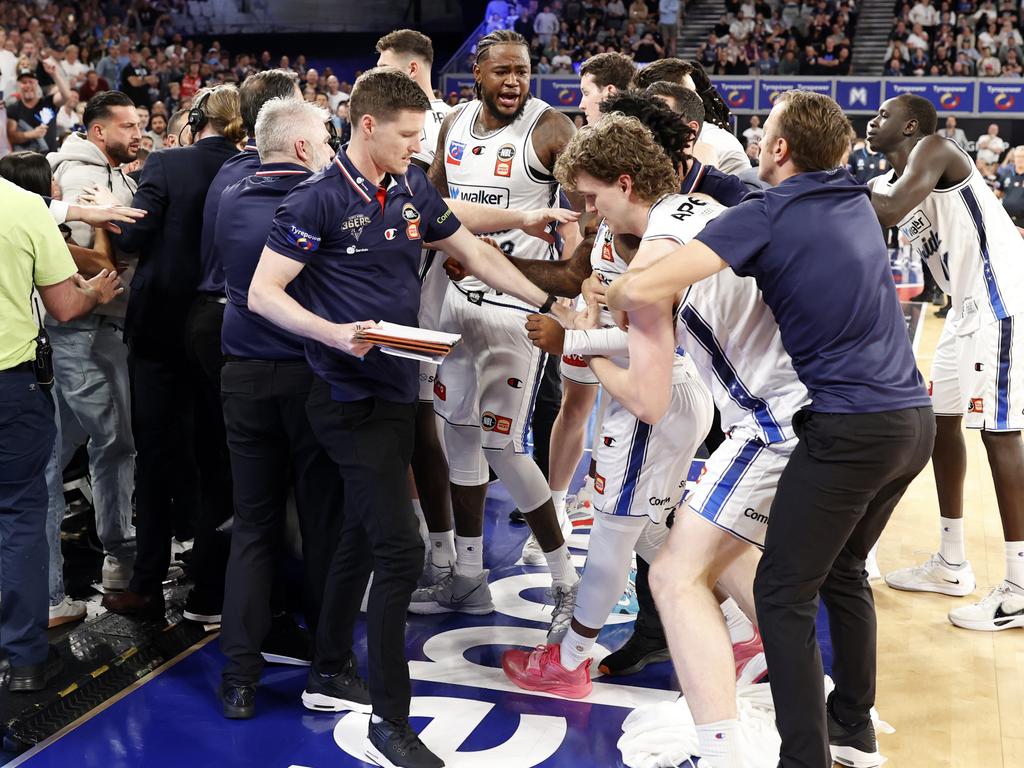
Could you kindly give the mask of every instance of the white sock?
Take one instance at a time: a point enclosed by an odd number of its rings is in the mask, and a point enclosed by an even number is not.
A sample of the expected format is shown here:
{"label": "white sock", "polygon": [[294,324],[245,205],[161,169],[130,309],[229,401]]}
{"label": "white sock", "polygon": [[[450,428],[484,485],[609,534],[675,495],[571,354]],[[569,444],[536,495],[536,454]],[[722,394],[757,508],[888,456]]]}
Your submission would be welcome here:
{"label": "white sock", "polygon": [[566,502],[567,490],[561,490],[559,491],[552,491],[551,495],[555,510],[558,523],[560,527],[565,526],[566,516]]}
{"label": "white sock", "polygon": [[1012,583],[1017,589],[1018,593],[1024,594],[1024,541],[1017,541],[1015,542],[1005,542],[1006,572],[1006,580]]}
{"label": "white sock", "polygon": [[730,719],[696,726],[700,757],[705,758],[712,758],[716,768],[741,768],[738,740],[738,720]]}
{"label": "white sock", "polygon": [[726,620],[731,642],[733,645],[750,641],[755,636],[755,630],[751,621],[742,611],[734,599],[730,597],[719,606]]}
{"label": "white sock", "polygon": [[456,562],[456,555],[454,531],[450,530],[437,533],[432,532],[428,533],[429,541],[429,550],[431,559],[434,566],[441,568],[448,567]]}
{"label": "white sock", "polygon": [[545,552],[544,555],[547,561],[551,575],[553,584],[571,586],[577,582],[579,577],[572,563],[571,556],[567,545],[563,543],[560,547],[550,552]]}
{"label": "white sock", "polygon": [[457,556],[455,562],[455,573],[462,576],[473,577],[478,576],[483,570],[482,537],[464,537],[455,535],[454,539]]}
{"label": "white sock", "polygon": [[940,555],[951,565],[958,565],[964,562],[966,558],[965,553],[963,518],[955,519],[940,517],[941,526]]}
{"label": "white sock", "polygon": [[422,508],[421,501],[417,498],[412,498],[412,503],[413,509],[417,519],[421,538],[426,546],[428,544],[428,554],[429,552],[429,533]]}
{"label": "white sock", "polygon": [[589,654],[595,643],[597,637],[591,638],[585,637],[579,634],[570,627],[560,644],[560,657],[562,666],[569,670],[575,670],[588,658]]}

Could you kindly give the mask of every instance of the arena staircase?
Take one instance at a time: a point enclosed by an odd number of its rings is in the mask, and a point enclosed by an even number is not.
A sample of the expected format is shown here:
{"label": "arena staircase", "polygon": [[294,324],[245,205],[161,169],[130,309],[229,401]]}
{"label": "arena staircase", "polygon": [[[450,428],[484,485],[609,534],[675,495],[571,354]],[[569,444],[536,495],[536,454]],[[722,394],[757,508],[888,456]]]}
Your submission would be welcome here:
{"label": "arena staircase", "polygon": [[856,36],[852,52],[851,73],[857,75],[881,75],[884,69],[884,56],[888,43],[888,36],[893,28],[893,5],[891,0],[862,0],[859,6],[858,18],[856,24]]}
{"label": "arena staircase", "polygon": [[678,57],[686,59],[694,59],[699,44],[706,41],[722,13],[725,11],[724,4],[719,0],[695,0],[687,4],[685,18],[680,27],[677,43]]}

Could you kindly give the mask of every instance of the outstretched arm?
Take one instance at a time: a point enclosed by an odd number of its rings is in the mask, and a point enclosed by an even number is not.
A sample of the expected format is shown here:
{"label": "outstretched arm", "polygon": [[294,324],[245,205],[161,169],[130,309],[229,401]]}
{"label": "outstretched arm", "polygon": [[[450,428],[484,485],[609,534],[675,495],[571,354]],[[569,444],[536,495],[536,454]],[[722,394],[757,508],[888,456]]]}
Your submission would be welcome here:
{"label": "outstretched arm", "polygon": [[881,224],[885,228],[895,226],[930,194],[944,178],[952,183],[959,183],[971,173],[969,161],[948,141],[938,136],[933,135],[922,139],[910,153],[906,167],[893,185],[875,184],[872,188],[871,201]]}

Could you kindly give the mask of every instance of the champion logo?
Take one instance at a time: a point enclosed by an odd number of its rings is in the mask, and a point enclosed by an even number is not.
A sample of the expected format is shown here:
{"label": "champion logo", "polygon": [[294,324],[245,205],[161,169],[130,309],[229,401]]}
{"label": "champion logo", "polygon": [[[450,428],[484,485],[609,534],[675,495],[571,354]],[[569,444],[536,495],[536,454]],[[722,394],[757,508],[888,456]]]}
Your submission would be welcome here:
{"label": "champion logo", "polygon": [[726,737],[724,733],[719,732],[714,735],[714,739],[721,741],[726,739]]}

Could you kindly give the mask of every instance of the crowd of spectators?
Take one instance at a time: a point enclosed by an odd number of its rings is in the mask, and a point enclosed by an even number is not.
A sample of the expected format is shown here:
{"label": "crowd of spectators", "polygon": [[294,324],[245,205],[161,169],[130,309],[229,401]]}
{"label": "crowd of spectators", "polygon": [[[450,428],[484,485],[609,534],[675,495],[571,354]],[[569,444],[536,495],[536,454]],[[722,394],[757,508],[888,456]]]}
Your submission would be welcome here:
{"label": "crowd of spectators", "polygon": [[677,35],[684,17],[685,0],[558,0],[543,3],[533,0],[517,3],[504,0],[491,0],[485,12],[485,32],[500,28],[514,29],[529,41],[533,71],[537,74],[557,74],[575,72],[581,62],[599,53],[618,52],[631,56],[637,63],[647,63],[664,57],[676,55]]}
{"label": "crowd of spectators", "polygon": [[217,40],[207,45],[185,37],[173,27],[169,4],[158,0],[79,0],[56,3],[45,0],[24,0],[20,2],[0,2],[0,156],[16,150],[55,151],[66,136],[82,129],[82,115],[89,98],[106,90],[121,90],[134,101],[143,120],[143,148],[148,151],[176,143],[167,128],[176,112],[187,111],[196,92],[204,87],[241,82],[250,74],[275,68],[293,70],[300,76],[304,98],[328,109],[339,133],[346,136],[350,85],[327,68],[321,72],[309,66],[304,56],[275,56],[269,52],[229,52]]}
{"label": "crowd of spectators", "polygon": [[895,6],[893,27],[885,54],[885,76],[1020,77],[1024,72],[1024,42],[1021,35],[1019,5],[1012,0],[983,0],[945,0],[937,4],[932,0],[918,0],[914,3],[898,1]]}

